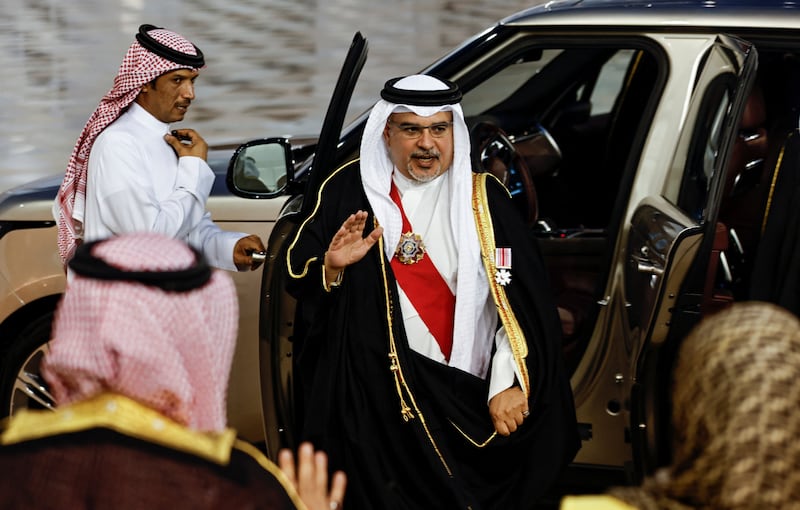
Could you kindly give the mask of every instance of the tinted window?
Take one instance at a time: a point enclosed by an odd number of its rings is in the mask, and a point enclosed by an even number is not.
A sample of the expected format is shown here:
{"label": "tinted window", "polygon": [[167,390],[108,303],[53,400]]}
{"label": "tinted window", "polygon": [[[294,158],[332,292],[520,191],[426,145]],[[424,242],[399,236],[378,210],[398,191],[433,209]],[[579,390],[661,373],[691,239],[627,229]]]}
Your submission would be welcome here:
{"label": "tinted window", "polygon": [[535,46],[523,47],[524,41],[517,41],[517,45],[506,56],[493,59],[494,67],[475,73],[481,76],[468,85],[462,103],[472,135],[475,162],[505,181],[520,209],[531,221],[532,232],[539,237],[560,312],[569,368],[574,368],[592,334],[621,217],[622,204],[627,203],[630,184],[666,71],[652,52],[632,46],[598,46],[594,40],[582,45],[543,45],[539,40]]}
{"label": "tinted window", "polygon": [[[657,91],[658,68],[654,56],[639,48],[588,47],[533,47],[510,56],[504,65],[486,74],[486,78],[467,92],[462,103],[468,121],[475,135],[473,145],[478,151],[481,146],[481,128],[487,125],[501,128],[523,153],[538,194],[539,217],[554,229],[585,232],[608,229],[627,163],[636,162],[641,144],[633,144],[637,134],[644,131],[650,115],[645,107]],[[543,129],[559,150],[542,157],[542,143],[528,143],[533,136],[538,142]],[[521,194],[521,185],[511,182],[512,193]]]}
{"label": "tinted window", "polygon": [[699,112],[692,135],[692,140],[688,154],[686,167],[677,203],[694,221],[701,222],[705,220],[708,203],[715,174],[721,166],[719,160],[721,152],[728,113],[731,106],[732,92],[727,84],[730,80],[726,77],[721,77],[709,87]]}

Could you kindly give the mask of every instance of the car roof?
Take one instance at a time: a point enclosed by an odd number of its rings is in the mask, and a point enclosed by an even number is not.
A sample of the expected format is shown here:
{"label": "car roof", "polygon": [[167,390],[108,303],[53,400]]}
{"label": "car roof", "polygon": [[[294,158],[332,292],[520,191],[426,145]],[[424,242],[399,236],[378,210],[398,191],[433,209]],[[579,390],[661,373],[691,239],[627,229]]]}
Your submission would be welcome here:
{"label": "car roof", "polygon": [[566,0],[553,0],[534,6],[503,19],[499,24],[504,25],[592,26],[603,27],[646,26],[674,28],[684,26],[688,28],[778,28],[800,29],[800,5],[797,1],[778,0]]}

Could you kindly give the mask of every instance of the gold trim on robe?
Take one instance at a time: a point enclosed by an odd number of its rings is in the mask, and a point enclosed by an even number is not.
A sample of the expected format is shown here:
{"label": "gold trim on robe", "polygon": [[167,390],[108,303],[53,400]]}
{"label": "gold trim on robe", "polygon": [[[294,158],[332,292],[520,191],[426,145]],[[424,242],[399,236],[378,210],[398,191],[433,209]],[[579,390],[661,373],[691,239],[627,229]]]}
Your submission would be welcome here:
{"label": "gold trim on robe", "polygon": [[496,177],[488,173],[473,173],[473,211],[478,231],[478,236],[481,247],[481,255],[488,278],[489,287],[497,308],[500,319],[506,331],[517,368],[523,379],[520,383],[526,397],[530,397],[530,381],[525,360],[528,354],[528,348],[525,336],[514,314],[506,293],[505,287],[497,283],[496,274],[498,270],[495,263],[495,251],[496,247],[492,222],[486,191],[486,179],[490,176],[496,180]]}
{"label": "gold trim on robe", "polygon": [[121,434],[191,454],[220,465],[227,465],[236,436],[235,430],[228,428],[219,433],[201,432],[190,429],[166,417],[160,413],[120,394],[105,393],[85,401],[57,408],[55,412],[48,410],[21,410],[8,421],[0,439],[1,444],[6,445],[97,428],[103,428],[113,430]]}
{"label": "gold trim on robe", "polygon": [[[299,239],[302,231],[308,222],[314,218],[320,206],[322,196],[322,192],[326,183],[344,168],[360,160],[360,158],[347,162],[332,172],[323,182],[320,186],[317,193],[316,202],[313,210],[298,228],[287,250],[285,258],[289,276],[294,279],[300,279],[305,277],[311,264],[318,260],[318,257],[312,257],[305,262],[302,271],[299,273],[295,272],[291,262],[291,253]],[[324,271],[322,275],[323,282],[325,281]],[[323,288],[326,286],[323,284]]]}
{"label": "gold trim on robe", "polygon": [[232,451],[237,450],[248,456],[277,480],[297,509],[307,508],[287,475],[254,446],[236,437],[236,431],[230,427],[218,432],[203,432],[191,429],[134,400],[120,394],[108,392],[75,404],[59,407],[55,411],[22,409],[12,417],[4,419],[0,439],[0,444],[6,446],[61,435],[101,428],[111,430],[123,435],[192,455],[221,466],[227,466],[230,462]]}

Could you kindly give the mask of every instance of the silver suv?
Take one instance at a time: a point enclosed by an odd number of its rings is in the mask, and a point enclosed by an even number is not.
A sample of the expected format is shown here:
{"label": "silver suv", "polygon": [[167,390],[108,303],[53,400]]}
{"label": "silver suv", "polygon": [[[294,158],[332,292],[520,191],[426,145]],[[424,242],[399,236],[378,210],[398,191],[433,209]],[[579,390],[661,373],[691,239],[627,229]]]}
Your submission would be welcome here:
{"label": "silver suv", "polygon": [[[668,388],[671,357],[683,336],[703,317],[734,301],[758,298],[777,302],[797,312],[797,282],[791,278],[794,257],[788,227],[795,169],[800,153],[795,147],[800,101],[800,11],[794,2],[576,0],[547,2],[502,20],[421,71],[458,82],[464,92],[463,109],[472,129],[476,170],[496,172],[506,183],[542,247],[562,321],[564,357],[570,370],[583,445],[557,491],[600,490],[609,484],[631,483],[669,459]],[[220,188],[210,203],[213,217],[226,228],[256,232],[269,239],[269,259],[261,275],[236,274],[242,305],[241,331],[230,396],[231,423],[252,441],[262,441],[269,453],[294,442],[292,392],[292,335],[295,324],[294,304],[282,287],[282,242],[303,214],[303,196],[331,168],[356,156],[365,115],[340,131],[336,123],[359,71],[346,70],[323,128],[317,157],[290,140],[256,140],[241,147],[227,166],[228,152],[218,153],[217,169],[231,168],[226,179],[233,195]],[[12,386],[38,398],[45,394],[35,377],[36,351],[46,342],[51,312],[64,286],[49,208],[60,178],[49,186],[24,188],[7,193],[0,204],[2,262],[0,269],[0,340],[4,352],[1,397],[8,405]],[[236,170],[249,155],[263,168],[281,168],[281,185],[273,193],[240,180]]]}
{"label": "silver suv", "polygon": [[[545,3],[510,17],[468,41],[422,72],[456,81],[464,92],[462,105],[471,130],[476,171],[491,171],[504,180],[542,249],[562,322],[564,358],[570,371],[583,445],[556,491],[602,490],[606,485],[631,483],[669,460],[669,379],[673,351],[687,332],[698,320],[737,300],[760,299],[774,301],[800,314],[797,280],[789,278],[796,255],[785,223],[791,216],[794,173],[800,154],[795,146],[800,102],[800,12],[793,4],[772,2],[642,1],[587,0]],[[356,156],[365,115],[341,131],[328,123],[348,100],[346,93],[334,98],[322,130],[335,140],[319,139],[321,155],[301,162],[285,161],[289,199],[273,230],[268,249],[272,261],[264,270],[261,342],[264,409],[269,450],[295,444],[292,365],[292,334],[301,324],[291,297],[283,291],[285,238],[303,217],[305,204],[329,171]],[[279,167],[282,141],[255,141],[241,147],[234,159],[258,152],[260,164]],[[242,196],[260,196],[232,171],[228,181]],[[347,63],[337,90],[347,90],[359,72]]]}
{"label": "silver suv", "polygon": [[[20,407],[44,408],[53,405],[52,399],[39,375],[39,362],[46,352],[53,312],[65,286],[65,274],[55,244],[57,234],[51,211],[52,203],[62,179],[61,175],[32,183],[3,193],[0,197],[0,350],[0,416],[12,413]],[[258,328],[260,273],[232,273],[237,288],[240,305],[239,339],[232,369],[234,376],[231,381],[228,397],[229,420],[244,438],[255,443],[263,442],[264,433],[261,419],[258,352]],[[286,198],[276,193],[271,199],[256,202],[244,200],[231,194],[225,185],[225,175],[233,147],[215,149],[209,152],[209,163],[218,175],[207,206],[215,220],[223,229],[256,233],[266,240]]]}

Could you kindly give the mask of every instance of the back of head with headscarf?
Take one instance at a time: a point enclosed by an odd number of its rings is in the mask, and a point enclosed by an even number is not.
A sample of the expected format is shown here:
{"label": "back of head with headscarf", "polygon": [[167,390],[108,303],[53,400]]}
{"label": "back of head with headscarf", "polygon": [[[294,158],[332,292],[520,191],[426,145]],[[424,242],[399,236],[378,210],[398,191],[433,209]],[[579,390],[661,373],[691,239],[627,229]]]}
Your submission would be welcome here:
{"label": "back of head with headscarf", "polygon": [[81,245],[70,263],[74,275],[57,310],[49,353],[44,359],[43,374],[60,406],[81,401],[106,391],[122,394],[158,411],[179,423],[200,431],[219,431],[225,428],[227,386],[238,330],[238,303],[234,285],[227,272],[211,269],[200,254],[181,241],[152,233],[122,235],[107,240]]}
{"label": "back of head with headscarf", "polygon": [[641,509],[777,509],[800,508],[800,402],[800,321],[786,310],[767,303],[751,302],[737,304],[705,320],[694,329],[681,346],[673,375],[673,460],[671,465],[645,481],[641,488],[615,489],[611,494]]}
{"label": "back of head with headscarf", "polygon": [[[481,328],[493,329],[493,325],[477,324],[475,318],[482,316],[482,309],[489,292],[488,285],[480,260],[480,253],[476,227],[472,211],[472,172],[469,133],[460,104],[461,92],[454,83],[428,75],[413,75],[389,80],[381,93],[382,97],[373,107],[366,124],[360,147],[360,166],[365,192],[378,222],[384,229],[384,249],[387,257],[392,258],[400,238],[402,227],[401,212],[389,195],[394,169],[383,136],[384,129],[391,114],[410,112],[422,117],[429,117],[441,111],[451,111],[453,116],[453,164],[440,178],[449,179],[451,229],[453,233],[458,254],[458,266],[454,337],[460,340],[453,345],[449,365],[484,377],[488,361],[486,339],[492,340],[492,336]],[[475,342],[484,342],[478,349]]]}
{"label": "back of head with headscarf", "polygon": [[112,88],[104,97],[85,125],[74,147],[58,194],[52,211],[58,224],[58,245],[62,263],[68,261],[82,236],[82,225],[85,206],[86,172],[91,149],[98,135],[122,113],[137,97],[143,85],[163,74],[178,69],[199,69],[205,66],[203,53],[187,39],[172,31],[150,25],[142,25],[134,41],[129,48],[120,66]]}

